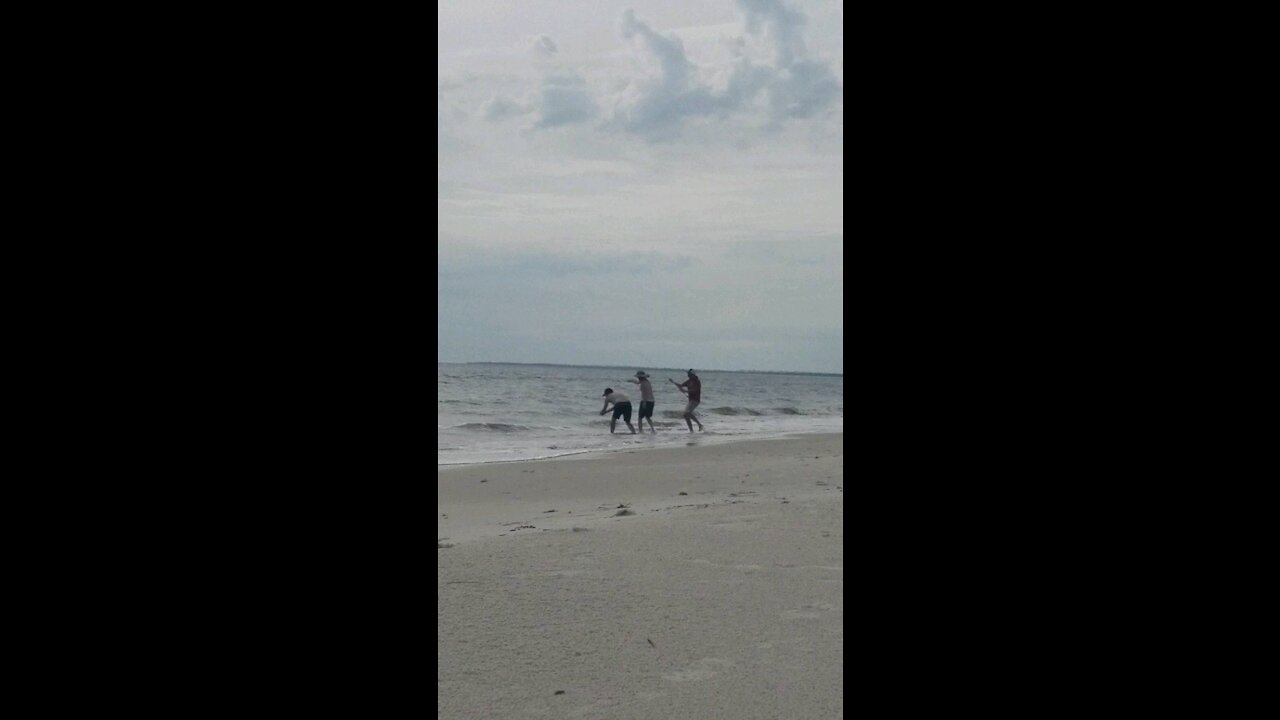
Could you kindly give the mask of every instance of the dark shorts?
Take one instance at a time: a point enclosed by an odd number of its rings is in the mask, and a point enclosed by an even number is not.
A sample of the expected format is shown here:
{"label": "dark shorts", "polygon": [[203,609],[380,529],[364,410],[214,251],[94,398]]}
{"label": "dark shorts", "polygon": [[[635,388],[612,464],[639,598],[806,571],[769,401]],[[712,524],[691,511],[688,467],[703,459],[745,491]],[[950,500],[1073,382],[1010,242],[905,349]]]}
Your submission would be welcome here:
{"label": "dark shorts", "polygon": [[655,401],[641,401],[639,408],[639,420],[647,417],[652,419]]}
{"label": "dark shorts", "polygon": [[615,404],[612,417],[615,420],[622,416],[626,422],[630,422],[632,410],[630,401],[621,403]]}

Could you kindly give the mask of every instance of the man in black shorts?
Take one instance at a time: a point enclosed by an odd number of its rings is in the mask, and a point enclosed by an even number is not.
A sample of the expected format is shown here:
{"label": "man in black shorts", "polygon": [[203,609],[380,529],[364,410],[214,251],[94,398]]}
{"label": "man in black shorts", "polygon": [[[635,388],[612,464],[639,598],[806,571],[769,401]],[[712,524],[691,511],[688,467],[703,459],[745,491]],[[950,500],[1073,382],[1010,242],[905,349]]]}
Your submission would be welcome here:
{"label": "man in black shorts", "polygon": [[614,404],[613,416],[610,423],[610,433],[614,433],[617,419],[621,416],[633,435],[636,431],[630,422],[632,408],[628,397],[624,394],[620,392],[616,392],[611,388],[606,388],[603,394],[605,398],[604,406],[599,414],[604,415],[607,410],[610,403]]}
{"label": "man in black shorts", "polygon": [[628,380],[639,385],[642,397],[639,408],[639,415],[637,423],[640,427],[641,432],[643,431],[644,419],[648,417],[652,435],[657,433],[653,425],[652,419],[655,403],[653,389],[649,377],[645,371],[639,371],[635,374],[637,379]]}

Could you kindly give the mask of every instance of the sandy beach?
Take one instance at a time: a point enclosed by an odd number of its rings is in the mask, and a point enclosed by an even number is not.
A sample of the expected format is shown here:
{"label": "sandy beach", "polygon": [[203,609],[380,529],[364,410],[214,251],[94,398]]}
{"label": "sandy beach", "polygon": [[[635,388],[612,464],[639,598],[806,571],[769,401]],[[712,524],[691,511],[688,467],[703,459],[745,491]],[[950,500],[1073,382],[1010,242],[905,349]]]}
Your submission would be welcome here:
{"label": "sandy beach", "polygon": [[707,446],[692,434],[688,447],[634,450],[552,460],[439,468],[438,476],[438,718],[468,718],[843,718],[843,435],[831,434]]}

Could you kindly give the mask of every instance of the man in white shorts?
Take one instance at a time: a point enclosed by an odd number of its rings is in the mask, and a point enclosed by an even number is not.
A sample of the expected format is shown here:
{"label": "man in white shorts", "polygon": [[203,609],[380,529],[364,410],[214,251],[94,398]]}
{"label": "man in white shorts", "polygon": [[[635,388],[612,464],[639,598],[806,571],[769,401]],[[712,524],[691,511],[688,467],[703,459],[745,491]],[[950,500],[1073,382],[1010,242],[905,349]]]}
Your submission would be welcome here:
{"label": "man in white shorts", "polygon": [[699,431],[703,431],[703,426],[694,413],[695,409],[700,403],[701,382],[693,369],[687,370],[688,378],[687,382],[676,384],[674,380],[668,379],[683,393],[687,394],[689,399],[683,415],[690,432],[694,432],[692,423],[697,423]]}

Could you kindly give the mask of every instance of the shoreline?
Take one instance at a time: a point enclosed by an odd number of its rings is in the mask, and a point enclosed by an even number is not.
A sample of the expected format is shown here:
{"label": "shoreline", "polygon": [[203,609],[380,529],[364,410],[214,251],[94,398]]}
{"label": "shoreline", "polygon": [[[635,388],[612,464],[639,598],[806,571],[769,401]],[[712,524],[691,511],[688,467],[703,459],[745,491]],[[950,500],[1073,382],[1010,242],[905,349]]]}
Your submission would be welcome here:
{"label": "shoreline", "polygon": [[[580,456],[598,457],[614,453],[659,450],[678,450],[680,446],[668,445],[575,449],[560,454],[541,457],[465,462],[436,463],[439,471],[478,466],[486,466],[502,464],[543,462],[566,459],[587,459]],[[726,435],[695,433],[687,434],[694,442],[686,442],[683,446],[708,446],[818,436],[842,436],[844,432],[829,432],[780,431],[774,433],[746,437],[735,435]]]}

